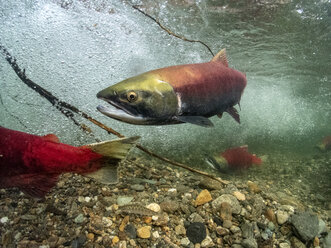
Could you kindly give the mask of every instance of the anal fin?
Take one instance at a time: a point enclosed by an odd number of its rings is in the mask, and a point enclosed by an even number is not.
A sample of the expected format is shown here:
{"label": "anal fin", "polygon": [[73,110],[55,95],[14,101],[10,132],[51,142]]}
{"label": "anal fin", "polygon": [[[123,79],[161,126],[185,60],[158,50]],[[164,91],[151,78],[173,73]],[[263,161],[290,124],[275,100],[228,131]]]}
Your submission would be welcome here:
{"label": "anal fin", "polygon": [[29,195],[36,198],[42,198],[56,185],[58,180],[59,174],[43,174],[33,173],[31,174],[26,174],[10,177],[11,182],[11,186],[16,187],[18,187],[20,190]]}
{"label": "anal fin", "polygon": [[103,167],[100,169],[96,171],[85,175],[94,179],[101,183],[106,184],[116,184],[118,181],[118,169],[117,171],[118,166],[109,166],[107,167]]}

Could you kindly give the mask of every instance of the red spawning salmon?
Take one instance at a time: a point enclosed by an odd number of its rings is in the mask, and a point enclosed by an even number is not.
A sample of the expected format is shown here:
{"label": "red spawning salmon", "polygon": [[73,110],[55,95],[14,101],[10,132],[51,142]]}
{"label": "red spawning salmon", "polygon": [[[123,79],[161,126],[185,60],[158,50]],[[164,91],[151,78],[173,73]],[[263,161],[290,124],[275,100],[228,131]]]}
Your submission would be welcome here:
{"label": "red spawning salmon", "polygon": [[91,177],[103,183],[108,184],[117,182],[117,167],[120,161],[125,158],[130,149],[133,147],[138,137],[126,138],[92,144],[84,146],[78,147],[60,143],[58,138],[53,133],[45,136],[39,136],[0,127],[0,188],[6,188],[17,187],[24,192],[34,197],[44,197],[49,190],[56,185],[59,177],[62,173],[72,172]]}

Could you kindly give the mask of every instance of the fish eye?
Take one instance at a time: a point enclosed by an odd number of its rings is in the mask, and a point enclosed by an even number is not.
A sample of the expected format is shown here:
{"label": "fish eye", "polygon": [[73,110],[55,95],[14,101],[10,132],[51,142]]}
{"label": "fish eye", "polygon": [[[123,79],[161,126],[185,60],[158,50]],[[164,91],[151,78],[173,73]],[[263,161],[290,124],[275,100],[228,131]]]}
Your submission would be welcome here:
{"label": "fish eye", "polygon": [[138,97],[136,93],[132,91],[127,94],[127,99],[129,102],[133,102],[137,100]]}

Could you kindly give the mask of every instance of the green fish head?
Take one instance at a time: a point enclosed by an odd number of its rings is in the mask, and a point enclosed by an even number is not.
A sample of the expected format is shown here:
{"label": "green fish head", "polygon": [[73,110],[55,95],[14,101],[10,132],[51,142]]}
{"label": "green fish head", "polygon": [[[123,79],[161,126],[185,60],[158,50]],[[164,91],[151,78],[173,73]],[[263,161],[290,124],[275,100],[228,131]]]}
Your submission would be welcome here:
{"label": "green fish head", "polygon": [[100,112],[112,118],[125,122],[135,124],[161,124],[170,120],[175,114],[177,110],[177,98],[172,86],[168,83],[158,79],[157,75],[148,72],[143,74],[127,79],[105,89],[96,94],[98,98],[106,101],[110,106],[106,107],[99,105],[97,108]]}

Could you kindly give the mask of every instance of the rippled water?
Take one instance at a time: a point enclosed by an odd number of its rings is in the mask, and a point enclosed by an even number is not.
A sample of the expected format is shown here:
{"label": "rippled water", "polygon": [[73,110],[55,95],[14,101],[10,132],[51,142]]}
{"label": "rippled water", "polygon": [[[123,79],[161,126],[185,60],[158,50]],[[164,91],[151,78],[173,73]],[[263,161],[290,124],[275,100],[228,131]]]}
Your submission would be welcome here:
{"label": "rippled water", "polygon": [[[313,167],[316,172],[321,164],[329,158],[331,153],[321,154],[313,148],[325,135],[331,135],[331,55],[331,4],[329,0],[312,1],[308,0],[256,1],[195,1],[191,0],[145,1],[46,1],[2,1],[0,3],[0,41],[17,60],[18,65],[26,69],[26,75],[61,99],[78,107],[95,118],[125,135],[141,135],[143,145],[173,159],[201,167],[205,167],[204,159],[206,155],[213,155],[230,147],[247,144],[252,152],[269,157],[269,161],[260,170],[267,174],[271,163],[285,164],[296,159],[297,163],[307,167],[312,159],[319,159]],[[215,127],[211,130],[188,124],[157,127],[133,126],[106,117],[96,111],[96,106],[101,103],[94,97],[98,91],[125,78],[156,68],[179,64],[209,61],[212,57],[206,48],[197,43],[189,43],[169,35],[151,20],[132,8],[129,4],[136,4],[175,33],[191,39],[200,40],[208,44],[214,53],[223,48],[227,49],[230,66],[247,74],[248,84],[241,101],[241,126],[225,113],[222,119],[212,117]],[[3,57],[0,61],[0,125],[37,134],[56,133],[64,143],[79,145],[94,141],[93,137],[86,135],[37,94],[23,85]],[[92,127],[96,136],[103,140],[113,138],[96,127]],[[326,181],[331,177],[329,169],[323,175]],[[292,169],[289,183],[297,169]],[[276,168],[272,173],[282,172]]]}

